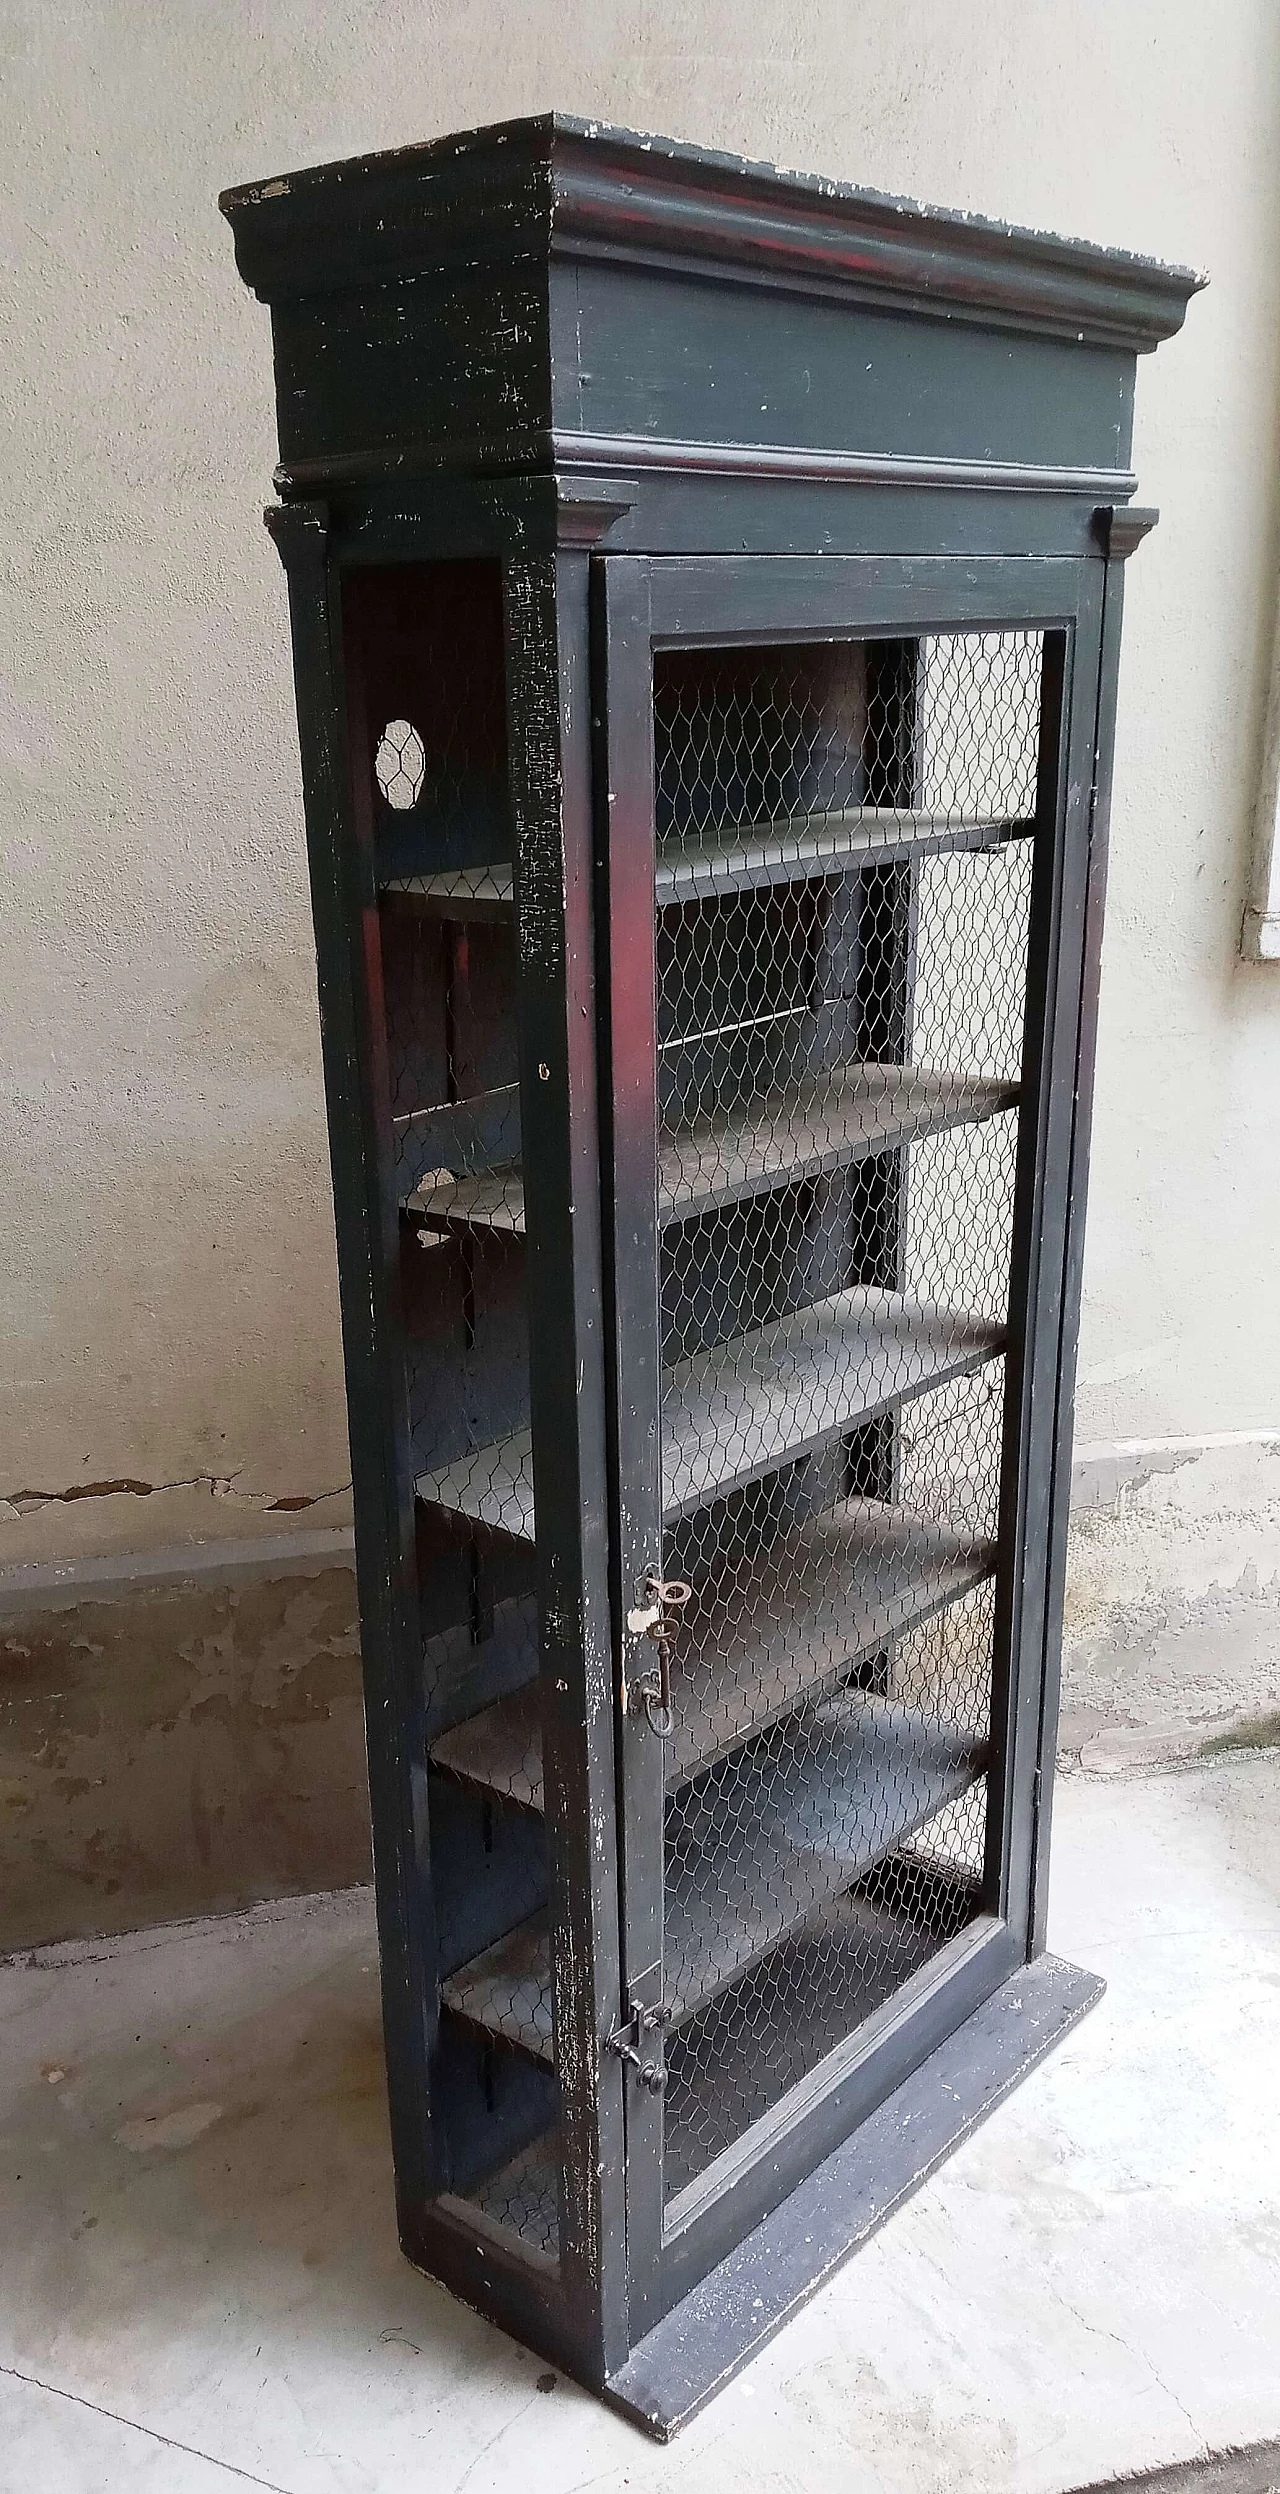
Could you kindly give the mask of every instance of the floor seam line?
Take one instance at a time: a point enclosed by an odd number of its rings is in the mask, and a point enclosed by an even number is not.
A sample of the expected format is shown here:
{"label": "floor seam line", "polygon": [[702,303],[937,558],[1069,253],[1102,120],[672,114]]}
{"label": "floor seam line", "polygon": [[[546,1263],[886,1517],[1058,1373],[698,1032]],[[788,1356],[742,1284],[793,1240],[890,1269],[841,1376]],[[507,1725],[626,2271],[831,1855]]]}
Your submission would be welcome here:
{"label": "floor seam line", "polygon": [[177,2439],[74,2392],[10,2365],[0,2363],[0,2375],[40,2389],[46,2393],[144,2435],[162,2446],[196,2458],[270,2494],[289,2494],[289,2490],[273,2480],[267,2480],[211,2453]]}

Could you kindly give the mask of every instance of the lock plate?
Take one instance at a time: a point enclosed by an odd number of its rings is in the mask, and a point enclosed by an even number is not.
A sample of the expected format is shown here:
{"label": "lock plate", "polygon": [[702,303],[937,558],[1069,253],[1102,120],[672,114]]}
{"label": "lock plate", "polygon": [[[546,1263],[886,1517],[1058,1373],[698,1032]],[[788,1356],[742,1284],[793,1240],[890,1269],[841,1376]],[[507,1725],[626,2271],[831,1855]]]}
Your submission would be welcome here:
{"label": "lock plate", "polygon": [[650,2003],[641,1997],[641,1989],[658,1988],[652,1981],[661,1971],[655,1967],[641,1985],[632,1990],[628,1997],[628,2015],[606,2038],[606,2049],[614,2053],[650,2093],[661,2096],[666,2087],[666,2073],[660,2054],[655,2055],[653,2044],[671,2022],[671,2013],[660,1997]]}

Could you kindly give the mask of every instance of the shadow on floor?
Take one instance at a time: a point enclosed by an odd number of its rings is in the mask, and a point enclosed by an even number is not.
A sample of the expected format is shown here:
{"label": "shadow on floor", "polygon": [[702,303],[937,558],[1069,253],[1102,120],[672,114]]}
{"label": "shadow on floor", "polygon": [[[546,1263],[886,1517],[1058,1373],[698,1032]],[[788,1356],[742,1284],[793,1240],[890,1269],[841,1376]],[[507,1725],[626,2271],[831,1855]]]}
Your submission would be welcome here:
{"label": "shadow on floor", "polygon": [[1223,2452],[1208,2458],[1151,2473],[1115,2479],[1079,2490],[1079,2494],[1280,2494],[1280,2442],[1270,2441],[1243,2450]]}
{"label": "shadow on floor", "polygon": [[63,2345],[83,2351],[101,2337],[161,2354],[166,2371],[210,2362],[210,2308],[223,2303],[241,2343],[260,2315],[263,2339],[302,2335],[339,2367],[378,2343],[431,2353],[434,2370],[478,2366],[506,2383],[533,2361],[407,2265],[396,2239],[375,1942],[367,1897],[340,1907],[349,1926],[335,1948],[333,1924],[282,1917],[266,1947],[259,1926],[252,1951],[198,1925],[189,1950],[142,1945],[109,1954],[70,1995],[51,1969],[47,1998],[4,2026],[9,2071],[0,2134],[0,2220],[6,2240],[7,2359],[40,2372]]}

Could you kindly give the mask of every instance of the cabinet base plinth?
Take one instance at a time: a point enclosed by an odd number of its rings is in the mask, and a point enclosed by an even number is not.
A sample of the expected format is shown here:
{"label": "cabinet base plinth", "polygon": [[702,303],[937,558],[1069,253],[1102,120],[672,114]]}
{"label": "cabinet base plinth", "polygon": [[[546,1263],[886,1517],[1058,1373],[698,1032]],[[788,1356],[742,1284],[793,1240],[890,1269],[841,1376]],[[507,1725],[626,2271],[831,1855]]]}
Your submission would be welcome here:
{"label": "cabinet base plinth", "polygon": [[1106,1987],[1100,1979],[1047,1954],[1010,1977],[870,2118],[641,2341],[603,2389],[608,2402],[658,2441],[670,2440],[768,2341],[1096,2004]]}

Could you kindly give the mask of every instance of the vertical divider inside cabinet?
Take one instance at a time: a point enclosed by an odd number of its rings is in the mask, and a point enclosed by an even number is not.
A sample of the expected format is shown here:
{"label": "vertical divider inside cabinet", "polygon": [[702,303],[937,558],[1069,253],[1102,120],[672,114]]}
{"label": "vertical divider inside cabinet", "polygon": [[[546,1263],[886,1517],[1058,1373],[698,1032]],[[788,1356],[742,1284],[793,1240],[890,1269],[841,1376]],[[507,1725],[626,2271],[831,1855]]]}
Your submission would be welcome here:
{"label": "vertical divider inside cabinet", "polygon": [[[910,1064],[915,1003],[919,901],[919,860],[910,856],[864,871],[859,878],[859,931],[855,1054],[859,1059],[901,1066]],[[918,639],[867,642],[867,706],[864,748],[866,805],[910,808],[918,803],[921,770],[919,669],[922,649]],[[904,1288],[909,1147],[904,1141],[880,1157],[873,1201],[866,1209],[858,1263],[850,1278],[895,1291]],[[901,1411],[895,1407],[857,1434],[848,1447],[847,1492],[893,1502],[900,1495]],[[891,1693],[892,1652],[886,1648],[859,1667],[859,1683],[879,1694]]]}

